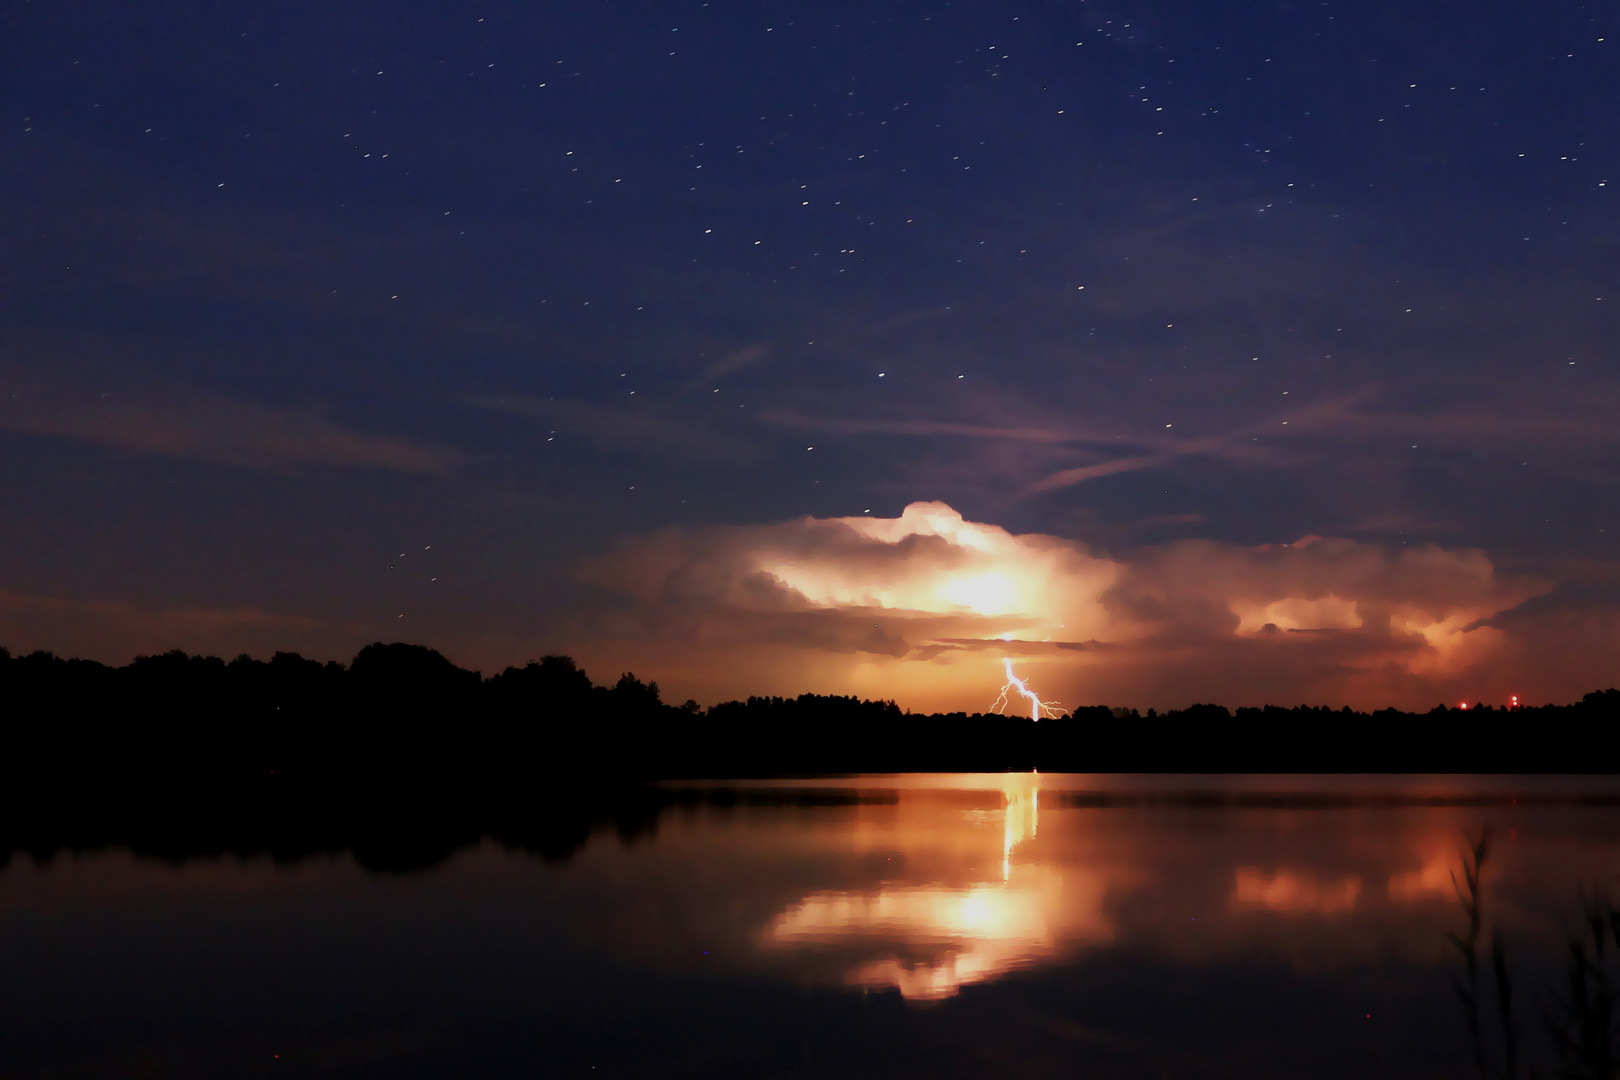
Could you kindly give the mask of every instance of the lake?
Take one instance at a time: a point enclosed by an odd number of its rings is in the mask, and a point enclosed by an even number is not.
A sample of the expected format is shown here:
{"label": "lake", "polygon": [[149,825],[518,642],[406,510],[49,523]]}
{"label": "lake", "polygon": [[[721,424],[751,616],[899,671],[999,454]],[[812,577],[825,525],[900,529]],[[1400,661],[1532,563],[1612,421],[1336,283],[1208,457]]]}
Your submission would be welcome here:
{"label": "lake", "polygon": [[1469,986],[1463,954],[1445,936],[1469,930],[1458,894],[1468,844],[1489,830],[1481,896],[1479,991],[1486,1053],[1502,1053],[1488,941],[1501,935],[1523,1061],[1557,1063],[1547,1024],[1563,1015],[1571,932],[1620,874],[1620,784],[1609,778],[1445,777],[1183,777],[993,774],[686,785],[657,817],[599,829],[567,857],[547,859],[485,840],[420,873],[374,873],[344,853],[279,864],[266,857],[159,861],[118,849],[12,858],[0,873],[0,1077],[91,1077],[1461,1077],[1478,1075],[1464,1007],[1451,980]]}

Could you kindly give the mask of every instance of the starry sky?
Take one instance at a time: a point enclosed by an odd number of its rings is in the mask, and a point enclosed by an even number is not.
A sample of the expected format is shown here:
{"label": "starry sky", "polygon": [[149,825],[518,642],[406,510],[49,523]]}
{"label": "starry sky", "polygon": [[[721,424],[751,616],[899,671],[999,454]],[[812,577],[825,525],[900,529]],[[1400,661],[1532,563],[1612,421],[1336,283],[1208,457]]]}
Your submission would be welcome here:
{"label": "starry sky", "polygon": [[599,682],[630,666],[678,700],[814,690],[894,697],[922,708],[988,706],[1010,651],[1066,702],[1174,706],[1196,700],[1428,705],[1440,700],[1567,699],[1615,682],[1620,616],[1616,467],[1620,12],[1595,4],[1076,2],[246,3],[0,3],[0,644],[120,661],[163,649],[344,658],[372,639],[423,641],[486,673],[552,650],[576,654]]}

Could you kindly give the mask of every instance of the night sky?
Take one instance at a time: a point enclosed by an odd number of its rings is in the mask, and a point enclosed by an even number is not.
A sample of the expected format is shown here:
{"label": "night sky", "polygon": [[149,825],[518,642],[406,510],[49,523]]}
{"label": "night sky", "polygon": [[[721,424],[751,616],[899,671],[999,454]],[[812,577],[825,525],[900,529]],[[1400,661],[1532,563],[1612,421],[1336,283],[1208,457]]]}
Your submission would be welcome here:
{"label": "night sky", "polygon": [[1615,682],[1620,634],[1620,515],[1616,515],[1620,10],[1597,4],[1079,2],[245,3],[0,3],[0,644],[117,662],[164,649],[346,659],[373,639],[421,641],[486,674],[546,652],[571,652],[599,682],[632,668],[674,700],[822,690],[895,698],[914,707],[988,707],[1008,658],[1062,704],[1381,704],[1568,699]]}

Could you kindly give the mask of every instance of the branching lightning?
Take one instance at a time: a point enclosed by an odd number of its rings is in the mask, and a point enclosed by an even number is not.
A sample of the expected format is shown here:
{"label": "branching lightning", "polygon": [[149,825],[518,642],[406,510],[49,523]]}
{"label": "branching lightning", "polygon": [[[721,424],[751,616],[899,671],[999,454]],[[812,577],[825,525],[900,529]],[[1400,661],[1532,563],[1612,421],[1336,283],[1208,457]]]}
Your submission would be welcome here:
{"label": "branching lightning", "polygon": [[998,713],[1003,713],[1016,696],[1020,696],[1029,702],[1031,720],[1037,721],[1044,717],[1055,718],[1061,715],[1062,703],[1044,701],[1021,679],[1015,674],[1010,658],[1004,657],[1003,662],[1007,681],[1003,686],[993,708]]}

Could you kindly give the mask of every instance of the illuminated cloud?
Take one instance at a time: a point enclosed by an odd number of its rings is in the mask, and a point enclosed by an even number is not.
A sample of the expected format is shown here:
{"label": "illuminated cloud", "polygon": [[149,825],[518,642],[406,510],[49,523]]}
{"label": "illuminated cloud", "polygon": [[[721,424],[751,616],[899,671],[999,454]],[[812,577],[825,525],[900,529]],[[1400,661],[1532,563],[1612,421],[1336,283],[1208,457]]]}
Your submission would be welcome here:
{"label": "illuminated cloud", "polygon": [[1108,623],[1098,601],[1118,576],[1116,563],[1092,557],[1077,545],[1050,536],[1014,536],[995,526],[968,522],[944,503],[913,503],[897,518],[802,519],[777,526],[668,530],[626,546],[618,555],[594,565],[592,576],[652,604],[740,612],[841,613],[977,631],[987,639],[1011,630],[1070,631],[1065,637]]}
{"label": "illuminated cloud", "polygon": [[1074,705],[1104,701],[1167,705],[1214,699],[1237,705],[1284,699],[1425,706],[1454,697],[1456,683],[1515,655],[1510,634],[1487,621],[1548,590],[1543,582],[1506,578],[1480,551],[1385,546],[1310,536],[1293,543],[1250,548],[1205,541],[1186,541],[1138,551],[1126,559],[1101,557],[1075,541],[970,522],[945,503],[920,501],[895,518],[803,518],[778,525],[669,529],[632,541],[589,567],[587,578],[629,597],[632,605],[597,625],[619,658],[629,655],[683,693],[724,696],[761,692],[840,691],[895,698],[918,708],[986,709],[1003,681],[1002,657],[1013,657],[1041,694]]}
{"label": "illuminated cloud", "polygon": [[1155,625],[1162,635],[1219,638],[1356,631],[1355,640],[1381,643],[1401,656],[1399,663],[1414,674],[1455,671],[1478,661],[1503,643],[1504,633],[1481,622],[1549,589],[1543,582],[1500,578],[1487,556],[1476,550],[1448,550],[1431,545],[1396,549],[1348,540],[1310,536],[1290,544],[1248,549],[1202,541],[1185,541],[1142,552],[1109,600],[1120,615]]}

